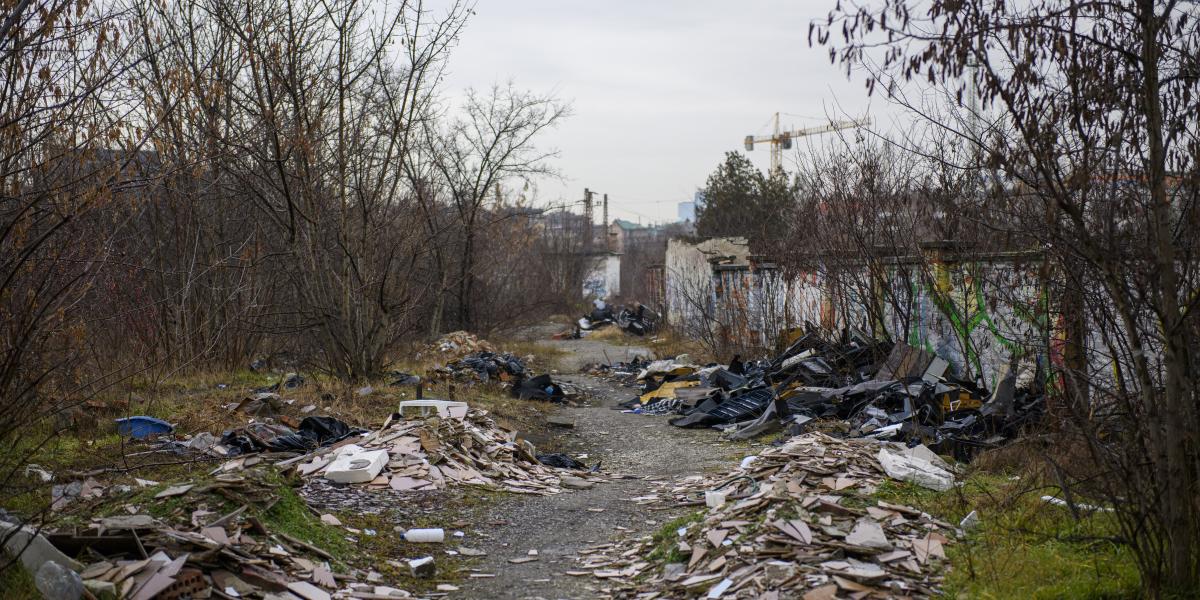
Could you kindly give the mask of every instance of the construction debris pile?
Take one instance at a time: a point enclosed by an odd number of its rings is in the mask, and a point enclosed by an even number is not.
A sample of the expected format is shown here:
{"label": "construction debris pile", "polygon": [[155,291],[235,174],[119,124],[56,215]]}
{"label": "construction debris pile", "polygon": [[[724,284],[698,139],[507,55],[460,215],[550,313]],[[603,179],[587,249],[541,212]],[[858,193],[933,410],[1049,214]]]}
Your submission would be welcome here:
{"label": "construction debris pile", "polygon": [[[336,483],[361,485],[367,489],[402,492],[435,490],[458,485],[470,485],[518,493],[547,495],[559,493],[565,489],[586,489],[605,479],[599,474],[581,470],[553,468],[541,462],[533,445],[512,432],[499,428],[482,410],[468,409],[464,403],[441,401],[409,401],[404,404],[423,406],[439,412],[438,416],[416,419],[392,418],[381,429],[360,437],[351,437],[322,450],[278,462],[281,467],[294,467],[302,477],[323,477]],[[235,460],[224,464],[222,471],[236,472],[242,465]]]}
{"label": "construction debris pile", "polygon": [[884,452],[904,453],[899,446],[859,440],[843,440],[812,432],[744,460],[742,467],[726,475],[694,476],[664,485],[653,494],[632,499],[646,508],[705,506],[702,517],[664,538],[648,536],[633,541],[592,546],[579,556],[580,568],[567,574],[605,579],[613,586],[605,591],[615,597],[800,598],[804,599],[930,597],[938,590],[940,563],[945,559],[944,546],[958,534],[955,527],[913,508],[870,499],[885,474],[878,455]]}
{"label": "construction debris pile", "polygon": [[489,343],[466,331],[457,331],[446,334],[416,354],[417,359],[437,358],[441,360],[452,360],[476,353],[483,352],[493,352],[497,350]]}
{"label": "construction debris pile", "polygon": [[[89,528],[49,533],[34,538],[34,543],[50,542],[37,552],[24,555],[25,559],[43,561],[37,570],[44,584],[63,590],[78,581],[95,598],[161,599],[267,597],[327,600],[335,593],[341,597],[408,597],[406,592],[380,585],[357,582],[361,572],[335,573],[329,564],[336,559],[330,552],[281,531],[270,531],[256,515],[270,510],[280,499],[271,483],[261,480],[262,472],[255,470],[237,474],[224,474],[209,483],[168,486],[153,496],[151,502],[172,502],[173,514],[161,520],[143,512],[147,506],[124,505],[127,513],[93,519]],[[66,555],[97,557],[93,563],[81,566]],[[218,508],[232,505],[238,508],[224,512]]]}
{"label": "construction debris pile", "polygon": [[[496,425],[483,410],[472,410],[462,401],[408,400],[378,430],[366,432],[329,417],[307,417],[296,431],[281,425],[257,423],[230,431],[221,442],[206,433],[207,452],[231,457],[201,480],[166,484],[137,479],[140,488],[160,487],[153,496],[136,496],[134,486],[114,486],[111,494],[95,480],[83,481],[73,495],[62,491],[63,501],[130,498],[114,508],[116,515],[93,519],[90,527],[37,531],[0,521],[0,540],[18,545],[28,571],[39,576],[39,588],[66,590],[50,597],[79,598],[88,589],[89,597],[143,600],[185,598],[271,598],[299,600],[328,600],[332,598],[407,598],[411,593],[384,585],[379,573],[345,569],[345,559],[285,531],[271,530],[263,518],[282,499],[280,471],[294,470],[301,478],[320,479],[328,485],[403,494],[467,485],[524,494],[547,495],[578,489],[588,489],[608,478],[563,454],[537,454],[533,444]],[[434,566],[431,556],[407,561],[414,577],[428,577]],[[35,468],[29,472],[48,481],[53,475]],[[334,515],[321,515],[327,525],[337,525]],[[82,565],[69,557],[86,556]],[[415,530],[403,533],[407,542]],[[37,550],[23,552],[32,543]]]}
{"label": "construction debris pile", "polygon": [[465,383],[488,382],[497,383],[511,392],[513,396],[526,400],[539,400],[555,402],[563,402],[574,392],[555,382],[548,374],[534,375],[527,369],[524,360],[509,353],[481,352],[471,354],[430,371],[429,379],[435,382],[440,381]]}
{"label": "construction debris pile", "polygon": [[484,382],[507,382],[521,379],[526,376],[526,368],[523,360],[510,353],[499,354],[491,351],[483,351],[469,354],[459,359],[451,361],[441,367],[435,368],[431,375],[433,379],[468,381],[478,380]]}
{"label": "construction debris pile", "polygon": [[958,379],[948,372],[949,363],[927,351],[903,344],[893,346],[849,331],[838,341],[829,341],[812,332],[799,336],[771,361],[743,362],[736,356],[728,366],[715,365],[703,367],[678,360],[660,360],[645,366],[635,379],[642,387],[642,395],[622,405],[627,411],[646,414],[679,414],[670,423],[680,427],[716,427],[735,440],[784,430],[797,435],[808,423],[823,419],[831,431],[845,436],[922,443],[939,452],[967,461],[980,449],[994,447],[1015,436],[1024,425],[1039,418],[1045,404],[1040,375],[1028,371],[1019,386],[1015,367],[1006,371],[991,394],[976,383]]}

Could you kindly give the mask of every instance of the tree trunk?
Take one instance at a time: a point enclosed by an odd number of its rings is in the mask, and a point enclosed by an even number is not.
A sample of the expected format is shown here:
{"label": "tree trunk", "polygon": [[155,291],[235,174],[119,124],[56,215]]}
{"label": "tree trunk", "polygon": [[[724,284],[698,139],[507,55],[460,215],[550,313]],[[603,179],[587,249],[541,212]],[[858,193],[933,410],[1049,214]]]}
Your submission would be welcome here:
{"label": "tree trunk", "polygon": [[1163,358],[1165,367],[1164,398],[1162,410],[1162,436],[1159,448],[1159,487],[1163,490],[1160,516],[1169,540],[1162,590],[1168,593],[1193,593],[1200,585],[1197,569],[1198,550],[1196,484],[1196,464],[1192,459],[1195,437],[1189,404],[1192,398],[1188,352],[1189,335],[1181,310],[1170,201],[1166,187],[1166,155],[1163,136],[1163,119],[1160,93],[1158,32],[1160,25],[1153,0],[1141,0],[1143,84],[1143,101],[1145,105],[1148,163],[1147,175],[1150,195],[1151,235],[1156,250],[1154,262],[1157,279],[1157,297],[1164,343]]}

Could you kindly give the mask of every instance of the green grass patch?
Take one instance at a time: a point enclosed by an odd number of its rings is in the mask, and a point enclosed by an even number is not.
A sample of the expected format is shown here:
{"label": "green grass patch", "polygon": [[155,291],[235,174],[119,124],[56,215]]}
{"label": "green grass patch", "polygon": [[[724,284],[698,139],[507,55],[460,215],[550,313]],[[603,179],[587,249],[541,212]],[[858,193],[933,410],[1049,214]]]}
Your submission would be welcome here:
{"label": "green grass patch", "polygon": [[873,495],[876,499],[917,508],[949,522],[956,524],[972,510],[977,511],[982,523],[962,540],[946,546],[950,567],[946,575],[944,590],[946,597],[995,599],[1024,598],[1120,599],[1140,597],[1140,580],[1132,550],[1118,541],[1120,531],[1111,513],[1095,512],[1075,520],[1069,510],[1042,502],[1041,496],[1053,492],[1035,488],[1020,480],[997,475],[971,474],[966,477],[961,487],[945,493],[934,492],[909,483],[886,480]]}
{"label": "green grass patch", "polygon": [[[225,384],[227,390],[236,390],[244,388],[255,388],[267,386],[280,382],[286,374],[265,371],[255,372],[245,369],[230,371],[211,371],[142,376],[133,379],[130,383],[130,391],[137,393],[185,393],[200,390],[218,390],[218,384]],[[314,375],[307,372],[303,374],[309,384],[313,381]]]}
{"label": "green grass patch", "polygon": [[257,513],[266,528],[273,533],[283,533],[302,540],[335,556],[343,563],[353,563],[355,554],[363,550],[347,539],[347,532],[341,528],[325,524],[311,512],[304,501],[293,488],[285,486],[275,488],[280,499],[268,510]]}
{"label": "green grass patch", "polygon": [[[0,572],[0,595],[7,600],[40,600],[44,597],[36,588],[33,575],[27,572],[18,561]],[[7,560],[6,556],[0,560]]]}
{"label": "green grass patch", "polygon": [[646,556],[649,560],[662,563],[685,562],[688,558],[681,553],[678,548],[679,537],[678,530],[683,527],[702,522],[706,514],[704,510],[698,510],[676,518],[662,525],[653,535],[654,549]]}

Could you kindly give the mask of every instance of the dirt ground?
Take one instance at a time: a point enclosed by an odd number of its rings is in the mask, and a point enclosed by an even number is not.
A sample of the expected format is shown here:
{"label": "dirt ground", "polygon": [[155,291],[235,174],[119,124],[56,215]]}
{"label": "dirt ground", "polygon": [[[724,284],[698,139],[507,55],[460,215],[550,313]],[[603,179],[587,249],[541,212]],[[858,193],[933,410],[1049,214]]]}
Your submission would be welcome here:
{"label": "dirt ground", "polygon": [[[585,490],[550,496],[506,496],[482,511],[464,544],[489,553],[476,568],[479,573],[496,574],[491,578],[468,579],[455,597],[480,598],[589,598],[600,595],[605,582],[589,576],[575,577],[564,573],[577,567],[574,557],[589,545],[653,532],[681,513],[666,511],[647,511],[630,500],[649,492],[654,482],[732,466],[748,449],[722,442],[713,431],[678,429],[667,424],[667,417],[626,414],[612,408],[617,402],[631,398],[634,390],[577,372],[583,364],[624,360],[637,354],[650,355],[647,349],[584,339],[578,340],[545,341],[569,352],[560,363],[561,379],[578,385],[588,397],[583,406],[563,407],[559,414],[574,419],[575,427],[555,436],[555,445],[571,453],[588,453],[587,464],[602,461],[602,469],[625,477]],[[528,556],[529,550],[537,550],[537,560],[518,564],[508,561]]]}

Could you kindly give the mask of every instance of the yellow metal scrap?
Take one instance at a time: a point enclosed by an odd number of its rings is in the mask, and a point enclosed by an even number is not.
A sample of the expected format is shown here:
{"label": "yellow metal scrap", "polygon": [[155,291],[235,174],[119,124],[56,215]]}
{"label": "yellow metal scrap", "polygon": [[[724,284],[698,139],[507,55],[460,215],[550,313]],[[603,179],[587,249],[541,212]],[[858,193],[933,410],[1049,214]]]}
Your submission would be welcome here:
{"label": "yellow metal scrap", "polygon": [[647,392],[640,397],[640,403],[645,404],[657,399],[673,399],[676,395],[676,389],[692,387],[698,386],[700,382],[695,380],[688,380],[686,381],[677,381],[665,382],[657,389]]}
{"label": "yellow metal scrap", "polygon": [[983,402],[965,389],[956,389],[941,395],[941,403],[944,411],[950,411],[966,409],[977,409],[981,407]]}

